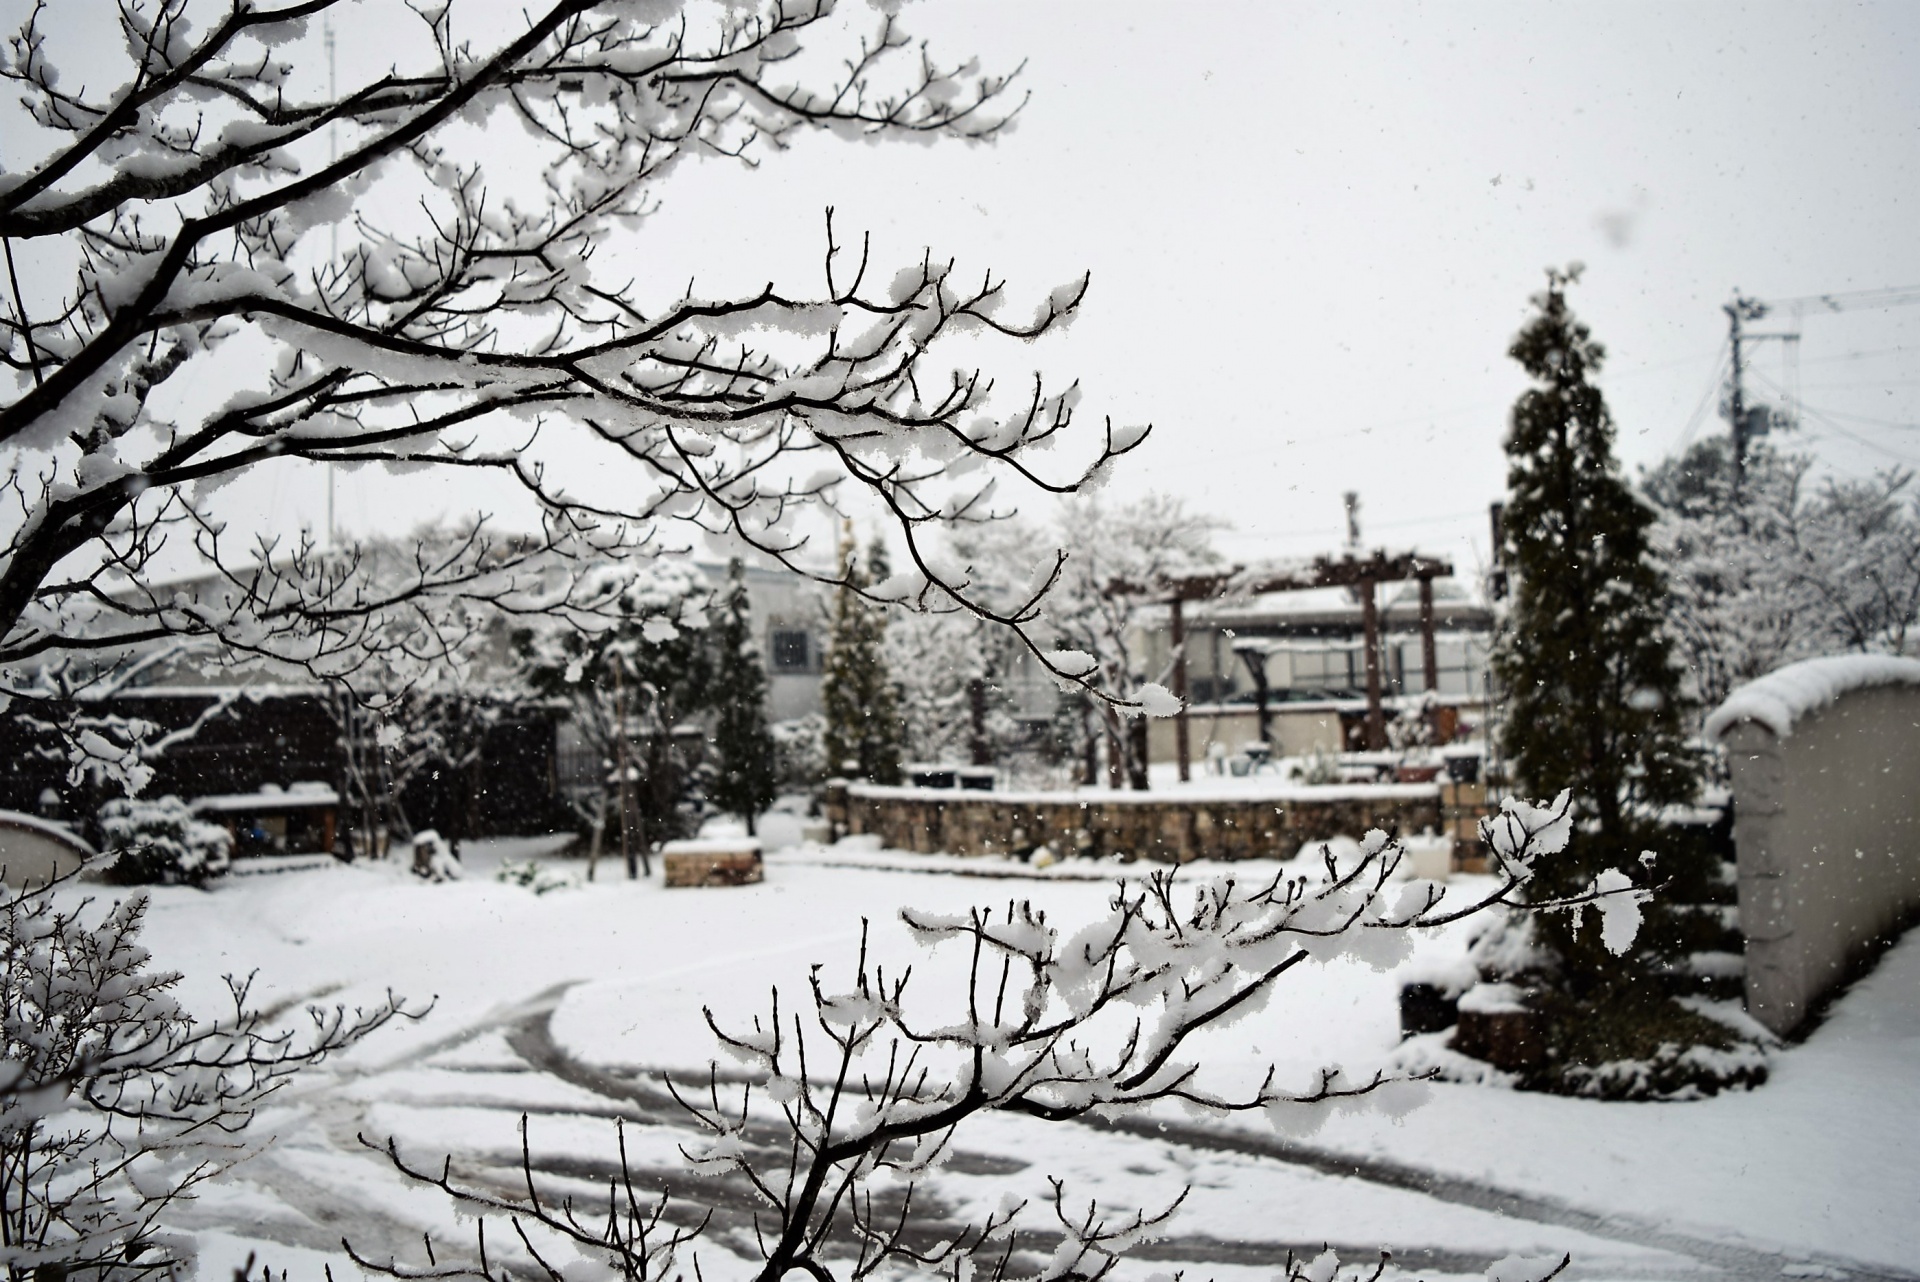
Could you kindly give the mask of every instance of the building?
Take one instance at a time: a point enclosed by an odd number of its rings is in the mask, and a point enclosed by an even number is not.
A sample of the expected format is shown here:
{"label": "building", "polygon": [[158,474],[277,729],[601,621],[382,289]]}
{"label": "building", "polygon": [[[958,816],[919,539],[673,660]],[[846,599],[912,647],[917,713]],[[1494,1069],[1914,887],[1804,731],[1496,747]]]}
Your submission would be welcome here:
{"label": "building", "polygon": [[[1436,728],[1447,738],[1477,723],[1488,699],[1488,667],[1494,622],[1493,609],[1437,563],[1372,555],[1253,575],[1251,585],[1209,581],[1194,595],[1141,608],[1139,645],[1149,677],[1176,673],[1176,654],[1184,653],[1184,680],[1157,677],[1177,689],[1184,683],[1189,701],[1187,716],[1154,722],[1149,728],[1149,756],[1154,760],[1179,759],[1183,719],[1188,756],[1237,751],[1263,741],[1282,756],[1380,746],[1383,728],[1370,728],[1366,641],[1370,627],[1377,641],[1378,723],[1416,698],[1437,705]],[[1328,577],[1353,580],[1334,586],[1313,586]],[[1367,598],[1374,595],[1371,626]]]}
{"label": "building", "polygon": [[[348,755],[333,693],[302,671],[257,661],[235,669],[209,662],[205,644],[167,639],[103,660],[114,677],[114,691],[57,710],[16,707],[0,718],[0,807],[86,825],[118,788],[88,777],[69,779],[69,764],[44,716],[138,719],[158,728],[154,736],[175,740],[148,762],[155,774],[143,793],[197,798],[289,793],[303,785],[328,785],[349,799]],[[448,771],[422,771],[406,789],[402,807],[414,827],[480,834],[545,829],[571,824],[566,788],[606,775],[601,762],[585,760],[561,710],[530,699],[503,710],[486,729],[476,781],[451,779]],[[828,591],[785,570],[747,568],[745,576],[753,623],[768,673],[770,720],[789,720],[818,712],[828,618]],[[477,655],[478,687],[511,665],[513,620],[497,622]],[[702,561],[697,567],[716,589],[725,586],[727,564]],[[351,803],[341,809],[343,840],[354,827]]]}

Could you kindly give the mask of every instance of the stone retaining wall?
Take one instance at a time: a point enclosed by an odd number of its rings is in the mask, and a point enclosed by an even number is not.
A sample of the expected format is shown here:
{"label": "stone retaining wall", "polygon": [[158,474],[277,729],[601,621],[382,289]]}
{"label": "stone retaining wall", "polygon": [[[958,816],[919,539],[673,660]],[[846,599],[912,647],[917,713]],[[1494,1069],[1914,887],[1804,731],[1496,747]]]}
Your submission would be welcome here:
{"label": "stone retaining wall", "polygon": [[1358,837],[1375,827],[1406,836],[1443,827],[1439,785],[1426,784],[1296,788],[1266,796],[1182,796],[1170,793],[970,793],[948,790],[829,784],[827,810],[837,834],[873,834],[889,848],[918,852],[1021,857],[1044,844],[1060,856],[1117,857],[1181,863],[1197,859],[1290,858],[1304,844],[1337,836]]}

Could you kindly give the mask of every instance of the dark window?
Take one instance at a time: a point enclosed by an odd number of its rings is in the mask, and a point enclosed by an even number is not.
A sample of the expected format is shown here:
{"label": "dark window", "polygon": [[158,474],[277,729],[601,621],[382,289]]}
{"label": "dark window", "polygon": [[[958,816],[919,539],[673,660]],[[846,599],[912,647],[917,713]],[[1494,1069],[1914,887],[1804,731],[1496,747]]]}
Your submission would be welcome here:
{"label": "dark window", "polygon": [[806,631],[798,629],[774,629],[771,634],[771,646],[772,666],[775,671],[788,672],[804,672],[810,670],[811,659],[809,635]]}

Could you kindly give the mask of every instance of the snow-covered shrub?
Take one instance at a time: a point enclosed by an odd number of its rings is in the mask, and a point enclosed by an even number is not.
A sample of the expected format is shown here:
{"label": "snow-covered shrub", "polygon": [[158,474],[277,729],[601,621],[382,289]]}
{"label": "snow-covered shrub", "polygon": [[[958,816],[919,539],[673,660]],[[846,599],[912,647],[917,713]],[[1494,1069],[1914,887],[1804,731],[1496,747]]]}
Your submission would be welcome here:
{"label": "snow-covered shrub", "polygon": [[1385,726],[1389,744],[1393,749],[1403,752],[1438,746],[1435,719],[1437,699],[1429,693],[1401,708]]}
{"label": "snow-covered shrub", "polygon": [[803,717],[777,722],[770,727],[775,743],[776,773],[780,787],[787,790],[806,791],[813,789],[828,777],[825,743],[825,718],[818,714],[810,714]]}
{"label": "snow-covered shrub", "polygon": [[1308,785],[1325,785],[1340,782],[1340,766],[1337,754],[1315,747],[1298,759],[1289,771],[1290,779]]}
{"label": "snow-covered shrub", "polygon": [[[1623,898],[1597,934],[1610,953],[1640,953],[1648,968],[1647,980],[1624,993],[1584,991],[1569,981],[1568,964],[1538,929],[1535,914],[1504,909],[1490,915],[1470,946],[1465,963],[1479,980],[1515,987],[1537,1023],[1539,1038],[1552,1052],[1543,1062],[1496,1078],[1524,1089],[1611,1099],[1686,1100],[1764,1083],[1774,1038],[1730,1003],[1704,1000],[1686,966],[1657,964],[1661,951],[1684,959],[1723,940],[1727,930],[1711,905],[1684,902],[1699,892],[1709,861],[1698,832],[1670,826],[1659,830],[1663,851],[1642,876],[1657,876],[1660,896],[1646,904]],[[1418,1059],[1448,1081],[1490,1081],[1485,1064],[1457,1057]]]}
{"label": "snow-covered shrub", "polygon": [[495,880],[529,889],[537,895],[543,895],[552,891],[578,887],[579,883],[574,877],[533,859],[503,861],[495,873]]}
{"label": "snow-covered shrub", "polygon": [[1548,1021],[1552,1043],[1561,1053],[1541,1071],[1522,1075],[1519,1085],[1565,1094],[1615,1100],[1691,1100],[1763,1084],[1769,1076],[1771,1052],[1778,1042],[1767,1030],[1744,1017],[1738,1005],[1661,1000],[1634,1007],[1580,1003],[1551,992],[1536,998]]}
{"label": "snow-covered shrub", "polygon": [[0,1265],[10,1279],[88,1277],[107,1282],[190,1273],[190,1239],[165,1233],[161,1223],[171,1208],[253,1149],[241,1135],[259,1102],[301,1069],[355,1042],[405,1010],[392,999],[371,1010],[310,1009],[311,1025],[304,1034],[262,1028],[261,1015],[247,1006],[247,982],[228,978],[232,1009],[214,1020],[191,1017],[172,994],[181,976],[148,968],[149,953],[137,941],[148,901],[139,895],[98,912],[88,901],[62,909],[48,887],[0,898],[0,1206]]}
{"label": "snow-covered shrub", "polygon": [[110,878],[122,884],[202,884],[228,869],[231,851],[231,836],[225,827],[198,819],[178,796],[169,795],[154,800],[126,799],[109,802],[98,812],[104,853],[117,856],[109,868]]}
{"label": "snow-covered shrub", "polygon": [[415,834],[412,840],[413,858],[412,871],[418,876],[431,882],[444,882],[462,879],[465,870],[453,853],[450,843],[435,830],[427,829]]}

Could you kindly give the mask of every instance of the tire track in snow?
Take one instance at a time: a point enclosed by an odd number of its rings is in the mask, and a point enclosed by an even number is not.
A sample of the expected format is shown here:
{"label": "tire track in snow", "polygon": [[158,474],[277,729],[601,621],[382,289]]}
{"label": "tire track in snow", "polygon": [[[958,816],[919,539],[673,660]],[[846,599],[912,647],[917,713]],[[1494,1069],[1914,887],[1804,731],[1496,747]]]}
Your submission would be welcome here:
{"label": "tire track in snow", "polygon": [[[1365,1159],[1253,1134],[1140,1118],[1112,1119],[1082,1118],[1081,1126],[1204,1152],[1230,1152],[1305,1168],[1329,1177],[1352,1179],[1551,1228],[1567,1229],[1641,1249],[1654,1248],[1695,1264],[1693,1275],[1724,1276],[1750,1282],[1778,1282],[1787,1267],[1813,1265],[1844,1273],[1851,1282],[1920,1282],[1920,1276],[1836,1259],[1783,1255],[1682,1233],[1628,1218],[1589,1211],[1553,1200],[1377,1159]],[[653,1121],[684,1126],[687,1114],[665,1089],[653,1086],[644,1077],[619,1074],[574,1059],[552,1038],[551,1007],[530,1013],[506,1034],[510,1047],[532,1067],[588,1091],[635,1105]],[[1311,1257],[1330,1243],[1238,1242],[1206,1237],[1169,1235],[1130,1251],[1130,1257],[1163,1261],[1277,1267],[1288,1250]],[[1393,1254],[1397,1266],[1449,1273],[1481,1273],[1500,1256],[1435,1248],[1407,1248]],[[1577,1257],[1565,1277],[1672,1278],[1672,1271],[1648,1263],[1618,1259],[1584,1264]],[[997,1158],[957,1151],[948,1164],[957,1170],[991,1174]],[[1374,1259],[1378,1247],[1332,1244],[1345,1260]],[[766,1137],[750,1136],[770,1143],[779,1137],[771,1129]]]}
{"label": "tire track in snow", "polygon": [[[1569,1203],[1378,1158],[1366,1158],[1253,1133],[1226,1128],[1134,1117],[1117,1119],[1079,1118],[1081,1125],[1205,1151],[1228,1152],[1282,1162],[1336,1178],[1350,1178],[1512,1218],[1660,1250],[1695,1260],[1706,1268],[1742,1278],[1779,1280],[1790,1267],[1798,1270],[1827,1269],[1843,1274],[1852,1282],[1920,1282],[1920,1275],[1815,1253],[1787,1255],[1729,1241],[1700,1237],[1634,1217],[1588,1210]],[[1578,1258],[1569,1273],[1580,1272]]]}

